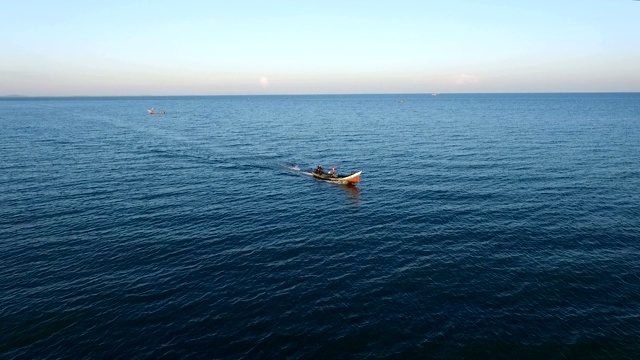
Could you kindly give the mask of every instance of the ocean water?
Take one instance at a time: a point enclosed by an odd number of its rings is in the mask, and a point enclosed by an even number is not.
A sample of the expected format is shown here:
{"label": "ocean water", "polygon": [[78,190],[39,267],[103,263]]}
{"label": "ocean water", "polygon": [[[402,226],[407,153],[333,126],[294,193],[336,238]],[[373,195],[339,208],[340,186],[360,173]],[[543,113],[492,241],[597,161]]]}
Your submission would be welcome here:
{"label": "ocean water", "polygon": [[[448,358],[541,359],[640,359],[640,94],[540,94],[167,97],[2,99],[0,108],[0,358],[116,358],[295,359]],[[340,174],[363,169],[362,181],[355,187],[322,182],[301,173],[318,165],[335,166]],[[166,115],[147,115],[150,108],[167,111]]]}

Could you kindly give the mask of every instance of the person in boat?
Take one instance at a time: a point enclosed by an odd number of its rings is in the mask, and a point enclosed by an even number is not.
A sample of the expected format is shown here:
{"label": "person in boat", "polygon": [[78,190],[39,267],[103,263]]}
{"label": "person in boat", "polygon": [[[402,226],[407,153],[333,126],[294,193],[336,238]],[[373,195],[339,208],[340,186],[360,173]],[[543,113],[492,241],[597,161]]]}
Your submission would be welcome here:
{"label": "person in boat", "polygon": [[337,172],[336,174],[335,166],[334,166],[330,169],[329,174],[333,177],[337,177]]}
{"label": "person in boat", "polygon": [[323,171],[323,169],[321,165],[318,165],[318,166],[315,171],[317,174],[322,175]]}

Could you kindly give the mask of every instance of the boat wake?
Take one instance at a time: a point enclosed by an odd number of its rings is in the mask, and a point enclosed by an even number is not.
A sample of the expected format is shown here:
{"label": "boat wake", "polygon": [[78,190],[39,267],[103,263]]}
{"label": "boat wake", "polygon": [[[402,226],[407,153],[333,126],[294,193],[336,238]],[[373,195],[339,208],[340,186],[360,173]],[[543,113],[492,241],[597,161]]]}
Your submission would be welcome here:
{"label": "boat wake", "polygon": [[302,170],[298,165],[294,164],[281,164],[281,166],[285,168],[291,173],[299,175],[312,176],[313,176],[312,169]]}
{"label": "boat wake", "polygon": [[285,169],[290,172],[295,173],[299,173],[301,172],[301,168],[297,165],[293,163],[280,163],[279,165],[280,167]]}
{"label": "boat wake", "polygon": [[291,174],[293,174],[297,176],[313,176],[312,172],[311,174],[312,169],[308,169],[302,170],[298,165],[291,163],[288,163],[284,164],[280,164],[281,167]]}

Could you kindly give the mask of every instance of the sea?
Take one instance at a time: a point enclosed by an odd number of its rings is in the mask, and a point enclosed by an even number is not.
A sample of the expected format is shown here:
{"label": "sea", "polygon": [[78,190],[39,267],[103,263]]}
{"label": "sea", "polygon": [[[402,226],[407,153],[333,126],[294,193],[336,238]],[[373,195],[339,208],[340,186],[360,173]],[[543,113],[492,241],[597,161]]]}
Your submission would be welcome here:
{"label": "sea", "polygon": [[[427,94],[259,96],[5,98],[0,101],[0,359],[640,359],[640,93],[553,93],[545,94]],[[325,182],[303,174],[319,165],[345,175],[362,169],[361,181],[354,187]],[[165,115],[148,115],[151,107]]]}

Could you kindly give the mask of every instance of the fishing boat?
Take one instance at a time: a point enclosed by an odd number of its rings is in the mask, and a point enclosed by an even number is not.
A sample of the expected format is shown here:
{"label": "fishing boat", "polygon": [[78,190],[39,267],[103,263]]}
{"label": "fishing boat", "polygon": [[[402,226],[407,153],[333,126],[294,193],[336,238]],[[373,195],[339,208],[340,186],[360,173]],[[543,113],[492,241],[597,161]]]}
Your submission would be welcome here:
{"label": "fishing boat", "polygon": [[154,111],[154,109],[152,108],[148,110],[148,112],[150,115],[159,114],[165,114],[165,111]]}
{"label": "fishing boat", "polygon": [[349,175],[342,175],[326,173],[326,172],[313,171],[305,173],[312,176],[320,180],[342,184],[354,184],[360,182],[360,178],[362,171],[357,171]]}

